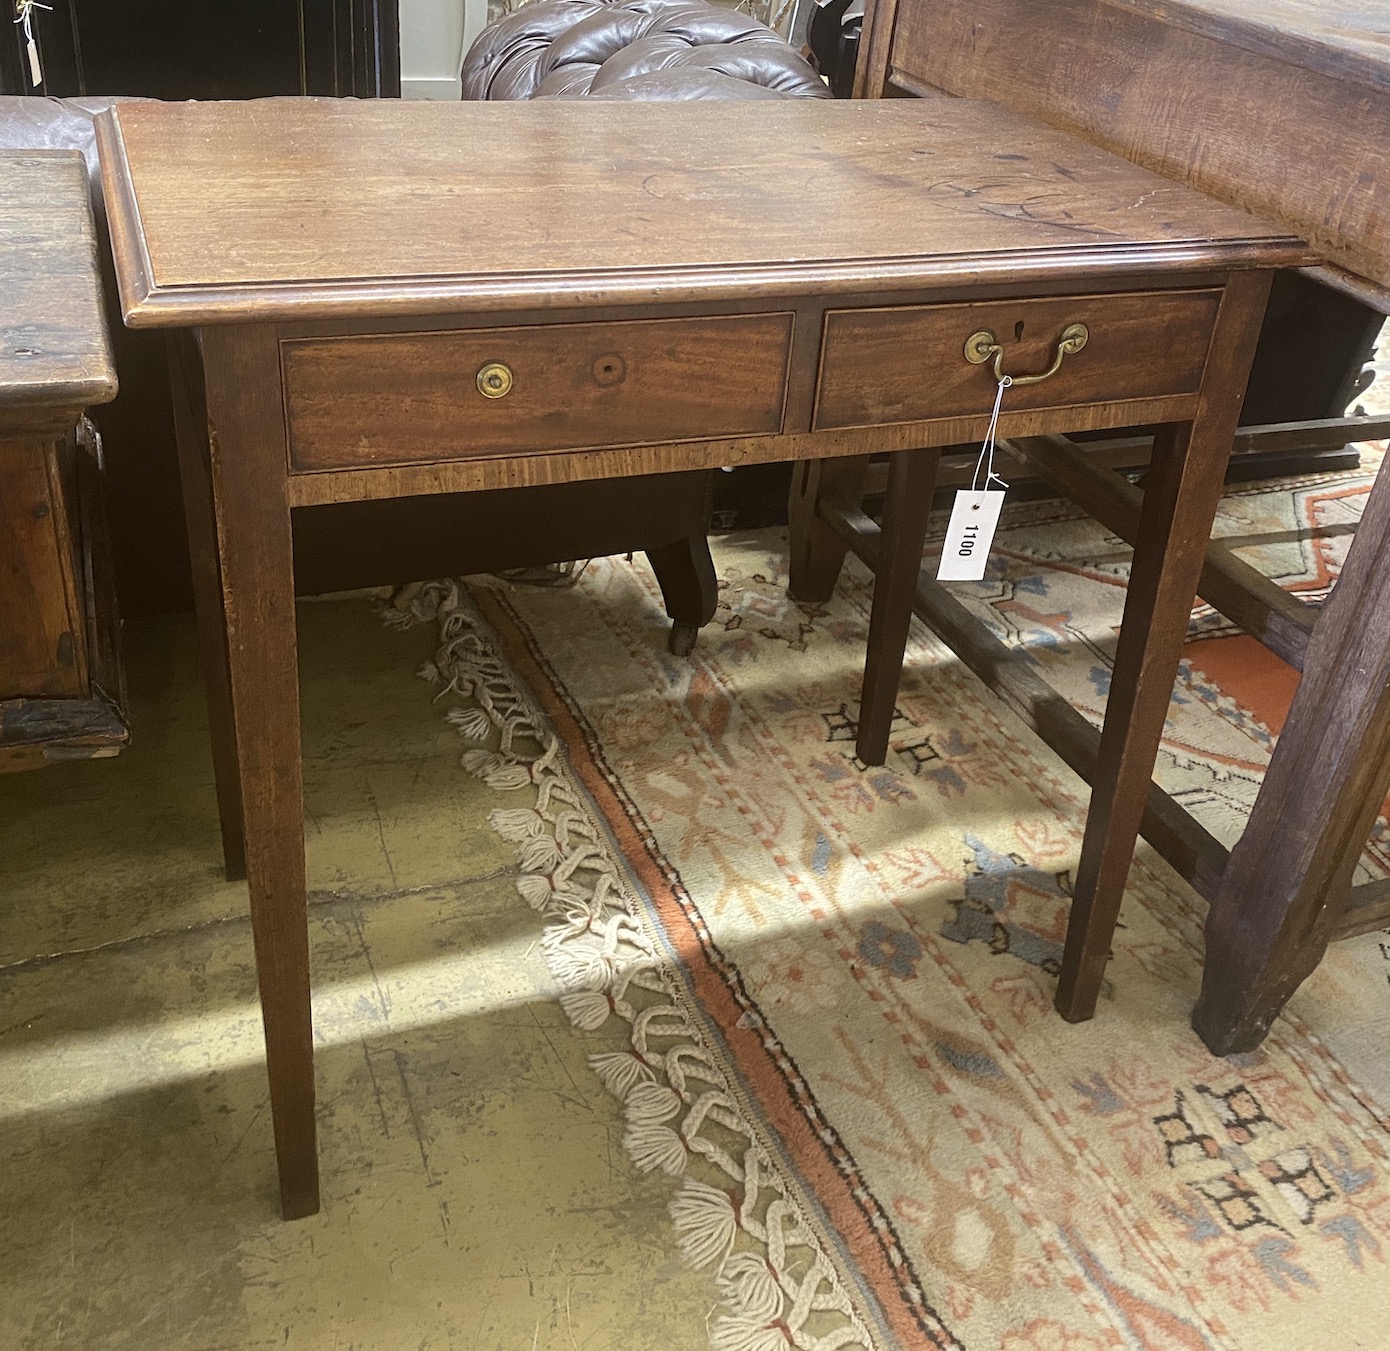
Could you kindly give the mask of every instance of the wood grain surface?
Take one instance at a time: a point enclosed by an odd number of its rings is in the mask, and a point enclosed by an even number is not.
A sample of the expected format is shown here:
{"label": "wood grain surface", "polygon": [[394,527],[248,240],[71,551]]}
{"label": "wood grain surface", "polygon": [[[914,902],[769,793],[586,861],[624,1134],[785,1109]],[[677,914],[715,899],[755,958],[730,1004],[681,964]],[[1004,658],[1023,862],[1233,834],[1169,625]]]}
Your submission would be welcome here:
{"label": "wood grain surface", "polygon": [[[989,425],[988,409],[978,415],[871,427],[576,451],[556,451],[538,455],[496,456],[290,475],[288,491],[292,506],[517,487],[810,459],[826,459],[934,445],[946,446],[980,441]],[[1110,429],[1191,418],[1198,404],[1197,394],[1005,413],[998,424],[1000,437],[1047,434],[1064,424],[1071,432]]]}
{"label": "wood grain surface", "polygon": [[[282,341],[281,354],[292,467],[304,471],[535,453],[556,450],[775,433],[781,430],[793,323],[790,313],[659,320]],[[477,386],[478,373],[494,362],[511,371],[512,387],[500,398],[486,398]]]}
{"label": "wood grain surface", "polygon": [[1085,1021],[1095,1013],[1140,824],[1147,806],[1155,764],[1215,513],[1224,485],[1225,469],[1270,290],[1270,274],[1248,274],[1234,278],[1226,289],[1202,383],[1201,406],[1191,424],[1161,429],[1147,476],[1080,859],[1077,869],[1055,1005],[1068,1021]]}
{"label": "wood grain surface", "polygon": [[[1390,53],[1374,29],[1385,25],[1384,8],[1250,3],[1236,19],[1236,0],[1198,4],[1143,0],[910,0],[896,9],[888,81],[934,88],[968,99],[992,98],[1202,191],[1280,222],[1309,241],[1327,260],[1382,287],[1390,284]],[[1358,60],[1375,66],[1374,53],[1382,50],[1379,83],[1349,78],[1345,40],[1331,34],[1339,8],[1364,15]],[[946,102],[934,99],[927,106],[937,116]]]}
{"label": "wood grain surface", "polygon": [[0,774],[22,772],[65,761],[113,758],[129,741],[129,731],[121,706],[98,690],[88,699],[0,700]]}
{"label": "wood grain surface", "polygon": [[293,318],[701,300],[1007,279],[1026,283],[1084,266],[1093,278],[1129,271],[1296,265],[1313,259],[1289,234],[1018,115],[986,104],[790,100],[780,103],[623,104],[598,101],[457,104],[304,100],[300,103],[124,104],[103,115],[97,130],[125,320],[134,326]]}
{"label": "wood grain surface", "polygon": [[885,93],[890,67],[898,0],[864,0],[864,14],[853,88],[853,98],[858,99],[877,99]]}
{"label": "wood grain surface", "polygon": [[79,152],[0,152],[0,770],[26,769],[58,760],[115,754],[128,738],[119,705],[123,693],[115,636],[117,621],[105,556],[98,459],[81,434],[70,435],[85,406],[113,398],[117,386],[105,322],[86,169]]}
{"label": "wood grain surface", "polygon": [[908,638],[941,452],[939,447],[893,453],[890,457],[879,558],[875,578],[856,741],[856,757],[866,765],[883,765],[886,761]]}
{"label": "wood grain surface", "polygon": [[1390,92],[1390,8],[1384,3],[1347,3],[1336,0],[1106,0],[1113,4],[1263,55]]}
{"label": "wood grain surface", "polygon": [[[198,327],[209,444],[187,435],[194,553],[203,557],[202,622],[223,638],[205,645],[226,746],[219,776],[239,788],[284,1214],[306,1215],[318,1207],[290,515],[294,506],[790,459],[911,450],[894,476],[920,515],[936,446],[981,435],[991,402],[875,428],[810,430],[826,308],[989,304],[1026,330],[1067,295],[1165,290],[1155,302],[1108,293],[1096,312],[1126,316],[1126,360],[1152,364],[1160,394],[1076,403],[1080,386],[1047,407],[1007,412],[999,430],[1014,435],[1192,419],[1194,425],[1143,517],[1137,633],[1121,638],[1126,669],[1143,668],[1134,728],[1112,715],[1100,742],[1098,777],[1111,797],[1083,855],[1084,971],[1068,1015],[1094,995],[1147,791],[1162,715],[1157,691],[1171,681],[1234,422],[1245,357],[1273,267],[1304,264],[1314,256],[1292,235],[995,105],[944,100],[863,104],[355,103],[123,105],[98,124],[104,180],[125,317],[132,325]],[[514,390],[486,408],[476,401],[478,362],[516,362]],[[898,568],[893,630],[904,628],[918,557]],[[877,662],[885,692],[902,661],[901,643],[879,638]],[[498,453],[465,460],[471,422]],[[1038,335],[1001,334],[1030,364]],[[1223,293],[1210,352],[1211,320],[1207,289]]]}
{"label": "wood grain surface", "polygon": [[1011,388],[1004,398],[1009,410],[1082,405],[1196,392],[1199,388],[1221,294],[1219,290],[1082,296],[976,304],[830,311],[827,315],[815,425],[819,430],[968,415],[992,404],[997,386],[992,362],[975,366],[964,358],[965,340],[976,331],[989,331],[1005,349],[1003,372],[1021,377],[1048,369],[1062,331],[1075,321],[1086,324],[1090,337],[1082,351],[1066,356],[1057,374],[1042,383]]}
{"label": "wood grain surface", "polygon": [[12,441],[0,438],[0,700],[82,698],[88,693],[86,629],[78,578],[80,559],[67,509],[76,485],[64,484],[54,444],[45,440]]}
{"label": "wood grain surface", "polygon": [[1244,834],[1232,850],[1231,861],[1209,912],[1206,931],[1207,961],[1193,1025],[1216,1055],[1254,1050],[1299,984],[1315,970],[1346,911],[1354,871],[1390,786],[1390,568],[1390,477],[1382,473],[1374,484],[1339,579],[1320,612],[1294,699]]}
{"label": "wood grain surface", "polygon": [[[316,1212],[319,1204],[304,847],[304,818],[291,523],[286,493],[287,457],[279,384],[278,351],[273,332],[256,326],[217,327],[202,334],[211,495],[190,491],[185,502],[204,513],[203,529],[190,537],[190,546],[215,542],[225,640],[226,688],[231,707],[214,717],[234,738],[244,845],[283,1212],[287,1220]],[[201,453],[201,445],[186,439],[179,448],[184,461]],[[203,646],[205,674],[211,653]],[[199,563],[205,577],[212,563]]]}
{"label": "wood grain surface", "polygon": [[33,416],[46,409],[60,409],[69,425],[83,408],[109,401],[116,393],[116,379],[103,310],[87,174],[79,151],[0,151],[0,426],[16,426],[21,410]]}

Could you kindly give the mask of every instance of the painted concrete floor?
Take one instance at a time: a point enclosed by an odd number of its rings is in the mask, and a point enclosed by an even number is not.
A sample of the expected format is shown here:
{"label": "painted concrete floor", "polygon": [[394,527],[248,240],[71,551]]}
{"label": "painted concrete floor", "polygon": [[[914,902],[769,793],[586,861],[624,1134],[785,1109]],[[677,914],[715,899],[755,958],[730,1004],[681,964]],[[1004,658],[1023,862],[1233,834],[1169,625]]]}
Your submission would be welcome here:
{"label": "painted concrete floor", "polygon": [[432,626],[392,632],[362,599],[303,604],[300,620],[323,1212],[289,1226],[279,1220],[245,886],[224,882],[192,620],[146,622],[126,628],[135,738],[120,759],[0,777],[0,1348],[352,1351],[643,1351],[706,1347],[712,1283],[677,1258],[666,1212],[670,1178],[638,1175],[622,1152],[618,1103],[602,1089],[558,1004],[536,943],[537,923],[513,890],[514,851],[486,826],[487,790],[458,768],[458,741],[411,672],[432,652]]}

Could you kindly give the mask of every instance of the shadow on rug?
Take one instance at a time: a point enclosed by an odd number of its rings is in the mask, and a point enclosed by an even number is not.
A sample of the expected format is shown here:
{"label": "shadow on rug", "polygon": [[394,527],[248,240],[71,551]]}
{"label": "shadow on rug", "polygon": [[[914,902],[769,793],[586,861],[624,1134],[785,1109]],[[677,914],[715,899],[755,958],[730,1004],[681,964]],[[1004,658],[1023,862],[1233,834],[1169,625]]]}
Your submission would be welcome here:
{"label": "shadow on rug", "polygon": [[[442,647],[425,675],[446,687],[468,769],[497,790],[493,827],[518,846],[520,896],[544,917],[544,947],[597,1075],[625,1103],[627,1149],[636,1167],[670,1173],[675,1242],[716,1279],[722,1310],[710,1324],[719,1351],[948,1347],[1030,1351],[1346,1348],[1380,1346],[1390,1307],[1390,1123],[1317,1032],[1371,1026],[1389,1017],[1384,957],[1369,944],[1326,962],[1256,1054],[1212,1058],[1187,1026],[1200,979],[1202,914],[1196,896],[1146,848],[1134,865],[1104,999],[1093,1023],[1067,1027],[1050,1004],[1084,818],[1085,787],[931,636],[914,628],[887,766],[864,768],[853,751],[869,577],[852,565],[831,605],[805,610],[786,601],[782,538],[770,533],[716,542],[724,604],[690,660],[665,654],[651,576],[618,560],[596,561],[575,589],[556,593],[436,583],[415,598],[415,617],[438,619]],[[1094,525],[1048,503],[1007,518],[991,578],[957,593],[984,619],[1022,644],[1081,708],[1100,716],[1128,554]],[[1200,612],[1165,742],[1161,780],[1229,839],[1253,793],[1278,719],[1278,682],[1247,689],[1249,663],[1216,663],[1226,631]],[[1325,587],[1337,561],[1296,526],[1335,510],[1325,479],[1242,494],[1226,505],[1229,534],[1291,515],[1293,537],[1272,565],[1290,584]]]}

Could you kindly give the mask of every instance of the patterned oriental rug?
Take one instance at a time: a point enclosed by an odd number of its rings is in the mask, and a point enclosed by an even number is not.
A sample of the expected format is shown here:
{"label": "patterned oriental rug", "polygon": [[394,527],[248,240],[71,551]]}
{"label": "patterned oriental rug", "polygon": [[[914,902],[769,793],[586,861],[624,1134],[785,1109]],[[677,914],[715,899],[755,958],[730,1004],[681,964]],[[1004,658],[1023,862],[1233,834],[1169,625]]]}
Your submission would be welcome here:
{"label": "patterned oriental rug", "polygon": [[[864,768],[853,749],[871,579],[853,563],[829,606],[801,609],[786,600],[783,537],[770,531],[715,542],[724,601],[690,660],[666,654],[656,584],[641,565],[597,560],[568,591],[436,583],[414,598],[414,617],[440,623],[441,650],[427,670],[467,746],[462,763],[497,792],[492,825],[518,848],[520,901],[539,911],[545,949],[595,1073],[624,1104],[632,1166],[670,1174],[672,1240],[718,1287],[710,1339],[719,1351],[945,1348],[1018,1351],[1356,1348],[1390,1346],[1390,1117],[1337,1049],[1338,1039],[1390,1022],[1390,945],[1375,935],[1336,948],[1256,1054],[1213,1059],[1187,1026],[1200,979],[1202,904],[1146,846],[1135,863],[1099,1016],[1082,1027],[1063,1024],[1050,1005],[1084,819],[1086,788],[925,630],[914,627],[887,766]],[[1079,707],[1098,719],[1107,687],[1128,551],[1069,508],[1050,502],[1010,510],[986,582],[956,588],[977,614],[1028,652]],[[1164,786],[1228,839],[1238,832],[1292,689],[1291,675],[1208,611],[1197,612],[1159,768]],[[1227,501],[1222,533],[1282,530],[1284,540],[1248,555],[1289,587],[1317,595],[1334,577],[1369,478],[1352,474],[1253,487]],[[1363,867],[1375,875],[1388,865],[1384,822]]]}

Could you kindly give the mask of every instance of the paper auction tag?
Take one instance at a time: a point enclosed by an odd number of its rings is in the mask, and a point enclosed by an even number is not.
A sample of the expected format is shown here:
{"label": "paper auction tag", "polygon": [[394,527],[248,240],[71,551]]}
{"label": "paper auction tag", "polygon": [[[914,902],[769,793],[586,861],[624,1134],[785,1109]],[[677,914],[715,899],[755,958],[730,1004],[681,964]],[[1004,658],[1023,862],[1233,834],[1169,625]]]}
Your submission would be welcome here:
{"label": "paper auction tag", "polygon": [[[970,490],[957,492],[938,567],[937,581],[982,581],[1008,485],[994,471],[997,427],[1005,391],[1013,384],[1012,378],[1005,375],[1000,377],[989,425],[972,478]],[[999,484],[999,490],[990,489],[991,482]]]}
{"label": "paper auction tag", "polygon": [[39,51],[33,30],[33,9],[51,10],[52,6],[37,0],[15,0],[16,17],[13,22],[22,29],[32,86],[37,89],[43,82],[42,70]]}
{"label": "paper auction tag", "polygon": [[943,581],[983,580],[988,557],[1006,494],[1002,490],[968,491],[957,491],[950,521],[943,543],[937,579]]}

